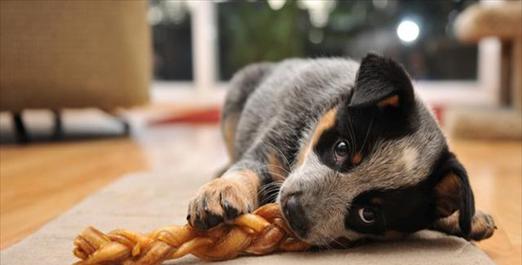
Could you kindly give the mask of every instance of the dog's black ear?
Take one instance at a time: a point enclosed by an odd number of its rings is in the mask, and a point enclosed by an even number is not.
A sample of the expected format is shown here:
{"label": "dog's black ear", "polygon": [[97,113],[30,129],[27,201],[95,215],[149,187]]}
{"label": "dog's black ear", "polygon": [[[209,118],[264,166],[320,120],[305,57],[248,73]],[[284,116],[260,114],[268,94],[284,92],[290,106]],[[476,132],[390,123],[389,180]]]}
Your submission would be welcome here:
{"label": "dog's black ear", "polygon": [[357,75],[354,90],[348,106],[366,106],[375,105],[381,108],[391,107],[400,108],[406,107],[410,105],[414,102],[414,96],[413,87],[409,76],[405,70],[401,65],[390,59],[373,54],[368,54],[362,60]]}
{"label": "dog's black ear", "polygon": [[439,176],[439,179],[434,188],[436,212],[438,218],[443,218],[449,216],[458,210],[459,214],[459,227],[463,237],[467,238],[471,231],[471,225],[473,217],[475,213],[474,196],[469,182],[467,173],[462,165],[452,153],[448,153],[448,155],[440,162],[436,171]]}

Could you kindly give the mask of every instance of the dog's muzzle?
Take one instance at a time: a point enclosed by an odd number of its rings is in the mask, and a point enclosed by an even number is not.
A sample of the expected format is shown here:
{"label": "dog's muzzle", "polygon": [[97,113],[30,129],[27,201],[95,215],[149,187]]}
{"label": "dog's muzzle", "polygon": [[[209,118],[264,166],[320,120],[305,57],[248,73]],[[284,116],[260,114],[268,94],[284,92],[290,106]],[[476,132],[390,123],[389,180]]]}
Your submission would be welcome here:
{"label": "dog's muzzle", "polygon": [[308,232],[309,228],[309,223],[305,215],[302,205],[299,200],[300,194],[291,194],[282,198],[281,203],[283,213],[288,223],[293,231],[301,238],[305,238]]}

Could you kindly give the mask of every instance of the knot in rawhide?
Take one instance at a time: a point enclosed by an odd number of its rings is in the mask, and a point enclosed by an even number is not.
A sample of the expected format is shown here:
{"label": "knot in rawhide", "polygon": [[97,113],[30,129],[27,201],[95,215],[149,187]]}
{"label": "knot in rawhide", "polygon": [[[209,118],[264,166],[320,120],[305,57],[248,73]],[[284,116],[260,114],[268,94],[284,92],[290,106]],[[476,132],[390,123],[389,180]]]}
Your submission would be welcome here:
{"label": "knot in rawhide", "polygon": [[300,251],[308,249],[309,245],[297,239],[282,218],[279,205],[275,204],[266,204],[250,214],[245,214],[236,218],[232,224],[224,224],[204,232],[193,229],[190,225],[178,226],[169,226],[158,229],[146,235],[121,229],[105,234],[92,227],[86,228],[74,241],[75,248],[73,254],[80,259],[75,265],[98,264],[102,265],[115,264],[129,265],[133,264],[148,265],[160,264],[164,261],[178,258],[191,254],[204,260],[224,260],[247,254],[262,255],[278,251]]}

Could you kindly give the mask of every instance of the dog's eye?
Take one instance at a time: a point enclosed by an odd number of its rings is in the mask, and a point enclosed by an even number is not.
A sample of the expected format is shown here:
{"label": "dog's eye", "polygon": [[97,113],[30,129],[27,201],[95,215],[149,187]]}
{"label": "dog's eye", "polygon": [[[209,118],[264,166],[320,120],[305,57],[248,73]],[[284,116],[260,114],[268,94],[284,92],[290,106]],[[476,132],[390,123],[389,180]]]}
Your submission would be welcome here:
{"label": "dog's eye", "polygon": [[358,210],[358,214],[361,221],[367,224],[371,224],[375,222],[376,218],[376,214],[374,210],[369,208],[361,208]]}
{"label": "dog's eye", "polygon": [[347,142],[343,140],[337,142],[334,148],[334,151],[336,156],[336,160],[340,160],[345,158],[348,154],[349,150]]}

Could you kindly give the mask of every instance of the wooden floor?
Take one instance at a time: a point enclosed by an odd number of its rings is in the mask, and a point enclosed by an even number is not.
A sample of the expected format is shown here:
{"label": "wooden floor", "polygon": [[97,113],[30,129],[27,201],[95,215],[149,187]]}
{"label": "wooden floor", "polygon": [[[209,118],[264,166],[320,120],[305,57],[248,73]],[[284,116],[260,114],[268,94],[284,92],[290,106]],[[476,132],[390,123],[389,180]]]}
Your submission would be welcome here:
{"label": "wooden floor", "polygon": [[[68,209],[82,199],[125,173],[149,168],[164,163],[168,163],[172,154],[186,155],[186,151],[174,147],[174,141],[179,141],[201,131],[210,131],[200,143],[211,149],[223,149],[216,127],[191,127],[182,134],[177,134],[175,129],[171,133],[167,127],[162,129],[161,137],[151,129],[143,131],[131,138],[40,144],[21,146],[6,145],[0,146],[0,212],[1,220],[0,247],[5,248],[24,238],[54,217]],[[520,264],[522,241],[521,234],[522,142],[507,142],[460,140],[451,143],[458,156],[467,167],[476,196],[477,207],[494,215],[498,228],[494,237],[479,244],[498,264]]]}
{"label": "wooden floor", "polygon": [[19,146],[0,146],[0,248],[4,248],[22,239],[56,216],[68,209],[88,195],[122,175],[126,173],[146,169],[146,163],[143,155],[135,142],[130,139],[114,139],[83,142],[56,143]]}

